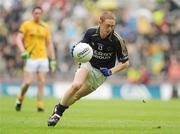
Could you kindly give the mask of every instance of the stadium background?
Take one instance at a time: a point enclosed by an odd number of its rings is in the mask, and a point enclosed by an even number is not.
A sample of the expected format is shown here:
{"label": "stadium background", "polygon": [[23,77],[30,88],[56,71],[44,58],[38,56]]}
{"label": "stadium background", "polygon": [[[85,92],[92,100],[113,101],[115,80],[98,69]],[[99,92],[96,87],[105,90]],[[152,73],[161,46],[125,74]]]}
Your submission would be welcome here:
{"label": "stadium background", "polygon": [[[116,14],[117,20],[117,24],[115,29],[126,41],[127,47],[129,52],[130,66],[128,69],[113,76],[98,90],[96,92],[89,96],[89,98],[103,99],[111,98],[138,99],[149,99],[154,98],[168,100],[174,97],[180,97],[180,37],[180,11],[179,7],[180,3],[178,0],[147,0],[133,0],[51,0],[0,0],[0,95],[4,96],[11,95],[16,95],[19,89],[23,74],[22,69],[23,63],[15,43],[15,39],[18,31],[18,28],[22,21],[31,18],[31,10],[34,5],[39,5],[43,7],[45,13],[44,20],[49,23],[52,30],[52,37],[56,50],[58,65],[56,73],[50,73],[47,77],[46,96],[50,96],[61,97],[65,90],[68,86],[73,77],[76,67],[69,53],[70,47],[81,39],[83,34],[87,28],[92,26],[97,25],[97,17],[102,10],[112,10]],[[36,96],[36,89],[34,84],[28,92],[28,96]]]}

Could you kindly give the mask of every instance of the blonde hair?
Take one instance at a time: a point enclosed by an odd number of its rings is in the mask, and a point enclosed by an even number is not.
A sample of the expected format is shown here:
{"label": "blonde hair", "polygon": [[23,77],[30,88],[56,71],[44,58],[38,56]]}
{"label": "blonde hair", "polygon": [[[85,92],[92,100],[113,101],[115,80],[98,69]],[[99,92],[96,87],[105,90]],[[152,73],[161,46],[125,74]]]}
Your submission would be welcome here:
{"label": "blonde hair", "polygon": [[104,11],[100,16],[100,20],[103,21],[107,19],[114,19],[115,20],[116,19],[114,13],[110,11]]}

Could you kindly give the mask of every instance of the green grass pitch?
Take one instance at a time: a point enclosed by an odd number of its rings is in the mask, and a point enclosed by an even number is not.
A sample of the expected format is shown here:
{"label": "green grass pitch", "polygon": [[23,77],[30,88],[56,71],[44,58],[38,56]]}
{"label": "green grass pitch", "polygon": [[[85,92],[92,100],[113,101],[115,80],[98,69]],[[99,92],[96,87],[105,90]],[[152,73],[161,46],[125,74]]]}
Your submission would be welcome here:
{"label": "green grass pitch", "polygon": [[47,120],[52,111],[53,107],[59,100],[52,98],[46,98],[45,101],[46,110],[44,113],[40,113],[36,112],[35,102],[36,102],[35,98],[26,98],[23,105],[21,112],[16,112],[14,108],[16,97],[4,97],[0,96],[0,134],[180,134],[180,101],[179,99],[164,102],[156,100],[152,100],[144,102],[142,101],[127,101],[119,99],[105,100],[81,100],[68,109],[56,127],[52,128],[47,126]]}

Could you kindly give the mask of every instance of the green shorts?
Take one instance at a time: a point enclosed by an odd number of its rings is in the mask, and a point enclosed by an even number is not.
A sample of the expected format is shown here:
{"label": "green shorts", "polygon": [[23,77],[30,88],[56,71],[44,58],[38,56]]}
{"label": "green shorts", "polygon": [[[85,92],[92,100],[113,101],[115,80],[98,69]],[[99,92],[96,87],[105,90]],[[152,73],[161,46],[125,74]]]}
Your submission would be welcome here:
{"label": "green shorts", "polygon": [[89,73],[88,72],[88,77],[87,81],[89,86],[90,86],[90,90],[94,90],[93,91],[97,89],[100,85],[102,85],[107,78],[108,77],[106,77],[102,74],[100,70],[93,67],[91,65],[88,61],[87,63],[82,63],[80,67],[81,68],[85,68],[87,69]]}

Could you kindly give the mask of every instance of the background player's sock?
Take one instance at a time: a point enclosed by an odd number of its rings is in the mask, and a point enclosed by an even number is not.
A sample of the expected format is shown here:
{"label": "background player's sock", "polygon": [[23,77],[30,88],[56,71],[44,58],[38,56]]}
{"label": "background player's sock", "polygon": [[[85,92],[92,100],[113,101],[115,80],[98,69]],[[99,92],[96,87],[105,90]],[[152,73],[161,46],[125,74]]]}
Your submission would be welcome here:
{"label": "background player's sock", "polygon": [[44,103],[41,101],[37,101],[37,111],[40,112],[44,111]]}

